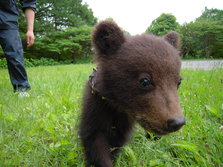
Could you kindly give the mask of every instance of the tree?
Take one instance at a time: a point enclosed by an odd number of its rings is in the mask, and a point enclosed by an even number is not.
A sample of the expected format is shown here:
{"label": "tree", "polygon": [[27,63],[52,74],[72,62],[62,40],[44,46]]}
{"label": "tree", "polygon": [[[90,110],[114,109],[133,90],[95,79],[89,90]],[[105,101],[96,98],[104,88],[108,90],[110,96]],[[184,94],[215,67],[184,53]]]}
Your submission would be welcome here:
{"label": "tree", "polygon": [[58,31],[45,36],[45,37],[41,39],[41,38],[37,39],[36,44],[34,49],[36,50],[37,56],[40,55],[40,56],[44,55],[44,57],[51,58],[52,58],[59,61],[62,60],[73,60],[74,63],[77,59],[81,59],[83,57],[89,56],[90,53],[91,55],[91,35],[92,27],[86,26],[81,26],[83,27],[75,28],[69,28],[65,30],[67,31]]}
{"label": "tree", "polygon": [[180,27],[180,31],[182,44],[182,52],[184,56],[200,57],[204,57],[208,58],[211,57],[218,58],[223,57],[223,26],[223,20],[219,20],[220,17],[223,11],[214,9],[210,9],[205,8],[205,10],[202,15],[193,22],[184,25]]}
{"label": "tree", "polygon": [[156,35],[163,35],[170,31],[176,31],[177,27],[178,28],[179,24],[176,20],[176,17],[174,15],[170,14],[169,14],[164,13],[159,16],[159,17],[152,21],[152,24],[150,25],[146,31],[148,33],[152,33]]}
{"label": "tree", "polygon": [[[88,5],[83,3],[82,0],[41,0],[37,2],[37,10],[35,18],[35,32],[36,38],[34,47],[29,48],[25,48],[25,58],[40,58],[42,57],[53,58],[57,60],[65,60],[69,59],[74,61],[82,56],[88,55],[91,51],[90,47],[91,43],[90,38],[91,33],[91,29],[97,21],[93,14],[92,10],[88,6]],[[21,36],[24,42],[25,41],[26,25],[23,15],[21,10],[19,19]]]}
{"label": "tree", "polygon": [[223,10],[217,9],[216,8],[208,9],[206,6],[204,11],[203,11],[201,16],[196,19],[198,21],[203,19],[206,20],[219,21],[223,22]]}
{"label": "tree", "polygon": [[[88,6],[88,5],[83,3],[82,0],[40,0],[42,1],[37,1],[37,10],[35,18],[35,30],[36,34],[40,36],[46,34],[48,34],[54,31],[60,31],[65,29],[69,27],[92,26],[97,22],[97,20],[94,16],[92,11]],[[24,21],[24,19],[21,14],[20,16],[21,16],[19,21],[20,23],[20,28],[21,32],[25,32],[26,30],[26,25]]]}

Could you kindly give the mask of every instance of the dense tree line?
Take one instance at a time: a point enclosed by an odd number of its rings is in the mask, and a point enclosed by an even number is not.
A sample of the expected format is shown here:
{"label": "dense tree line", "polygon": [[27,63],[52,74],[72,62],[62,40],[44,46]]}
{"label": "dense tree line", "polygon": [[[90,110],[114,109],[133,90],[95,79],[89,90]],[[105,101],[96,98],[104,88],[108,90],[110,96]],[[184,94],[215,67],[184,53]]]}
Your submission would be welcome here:
{"label": "dense tree line", "polygon": [[[47,58],[51,58],[59,61],[70,60],[75,61],[81,58],[86,58],[91,52],[91,42],[90,38],[91,32],[93,26],[97,21],[93,14],[92,10],[88,6],[88,5],[83,3],[82,0],[42,0],[37,2],[37,9],[35,20],[35,33],[36,37],[34,46],[30,48],[25,48],[25,58],[35,58],[39,59],[43,57]],[[19,19],[21,36],[25,43],[26,22],[23,15],[21,10]]]}
{"label": "dense tree line", "polygon": [[[59,61],[63,61],[76,62],[76,60],[85,59],[89,59],[92,53],[91,48],[91,33],[93,26],[97,21],[88,5],[83,3],[82,0],[42,0],[37,2],[38,10],[36,14],[35,25],[35,32],[36,36],[35,45],[30,48],[25,48],[25,58],[39,59],[43,57],[46,58],[50,58]],[[163,35],[170,31],[176,31],[180,34],[182,46],[181,53],[183,57],[196,58],[223,58],[223,10],[215,9],[209,9],[205,8],[201,16],[194,21],[181,25],[176,21],[176,17],[171,14],[164,13],[154,20],[148,28],[147,27],[146,33],[152,33],[158,35]],[[26,23],[21,11],[20,19],[19,17],[21,35],[25,42]]]}
{"label": "dense tree line", "polygon": [[205,8],[205,10],[202,15],[193,22],[186,24],[182,25],[179,30],[179,31],[182,36],[182,54],[185,56],[211,58],[209,57],[218,58],[223,58],[223,10],[213,9],[208,10],[210,9]]}
{"label": "dense tree line", "polygon": [[162,14],[156,19],[152,23],[145,32],[152,33],[158,35],[162,35],[170,31],[176,31],[180,34],[181,38],[182,48],[181,53],[183,57],[196,58],[223,58],[223,10],[215,9],[208,9],[206,7],[201,16],[192,22],[181,25],[177,22],[175,17],[171,14]]}

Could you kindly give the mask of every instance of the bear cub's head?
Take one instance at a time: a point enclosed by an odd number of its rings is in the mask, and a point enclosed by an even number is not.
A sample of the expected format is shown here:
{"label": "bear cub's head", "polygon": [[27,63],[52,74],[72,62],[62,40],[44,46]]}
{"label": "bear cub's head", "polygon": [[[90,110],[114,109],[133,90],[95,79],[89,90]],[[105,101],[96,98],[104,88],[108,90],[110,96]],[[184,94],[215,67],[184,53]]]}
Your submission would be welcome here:
{"label": "bear cub's head", "polygon": [[93,45],[96,52],[95,58],[98,64],[97,90],[113,104],[122,111],[128,113],[131,118],[136,121],[145,129],[159,135],[164,135],[179,130],[185,123],[184,116],[180,109],[179,100],[177,91],[181,81],[180,73],[181,63],[178,51],[179,43],[179,38],[177,32],[171,32],[161,37],[147,34],[132,36],[125,35],[123,31],[119,28],[117,24],[111,21],[101,21],[96,27],[93,33]]}

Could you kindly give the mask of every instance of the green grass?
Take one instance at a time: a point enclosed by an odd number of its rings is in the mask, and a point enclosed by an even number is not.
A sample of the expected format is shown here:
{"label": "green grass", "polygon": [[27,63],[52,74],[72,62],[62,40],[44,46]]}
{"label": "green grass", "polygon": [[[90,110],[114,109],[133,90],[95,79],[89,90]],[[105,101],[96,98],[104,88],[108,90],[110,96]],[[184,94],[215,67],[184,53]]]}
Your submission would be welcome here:
{"label": "green grass", "polygon": [[[29,79],[32,86],[31,95],[29,98],[19,98],[13,92],[8,75],[7,70],[0,70],[0,166],[67,166],[84,167],[83,155],[77,131],[81,109],[81,103],[83,88],[93,66],[91,63],[84,65],[73,65],[44,67],[28,68]],[[122,152],[117,158],[115,163],[117,167],[140,167],[157,166],[161,167],[184,166],[223,166],[223,130],[219,130],[223,123],[223,69],[213,70],[215,71],[189,70],[183,70],[182,75],[184,79],[179,90],[181,101],[181,107],[185,114],[187,121],[187,125],[183,127],[180,131],[163,137],[157,141],[149,140],[145,138],[143,129],[137,126],[129,143],[124,147]]]}

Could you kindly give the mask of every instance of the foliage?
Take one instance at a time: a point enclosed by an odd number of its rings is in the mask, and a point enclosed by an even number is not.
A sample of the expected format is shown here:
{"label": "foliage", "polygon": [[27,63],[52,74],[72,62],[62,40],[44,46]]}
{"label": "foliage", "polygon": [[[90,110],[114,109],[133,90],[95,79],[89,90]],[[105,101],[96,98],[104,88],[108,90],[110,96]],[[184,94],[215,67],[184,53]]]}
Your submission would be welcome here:
{"label": "foliage", "polygon": [[206,6],[204,11],[203,11],[201,16],[196,19],[197,20],[202,20],[202,19],[206,20],[219,21],[223,21],[223,10],[218,9],[214,8],[208,9]]}
{"label": "foliage", "polygon": [[[91,41],[90,37],[92,28],[97,21],[88,5],[83,3],[82,0],[69,0],[65,1],[59,0],[42,0],[37,2],[37,6],[38,10],[36,14],[35,27],[36,40],[34,46],[30,48],[25,47],[26,43],[25,40],[26,24],[21,13],[19,19],[21,36],[23,40],[25,53],[25,57],[29,59],[39,59],[43,57],[53,59],[57,61],[63,61],[67,60],[73,63],[80,61],[82,62],[90,59],[91,51]],[[223,58],[223,10],[217,9],[211,9],[205,8],[201,16],[197,18],[194,22],[188,23],[181,25],[176,21],[176,17],[172,14],[164,13],[154,20],[145,32],[152,33],[158,35],[163,35],[170,31],[176,31],[180,33],[182,44],[182,54],[184,58]],[[107,19],[113,20],[111,17]],[[124,30],[126,34],[130,34]],[[0,48],[0,54],[2,52]]]}
{"label": "foliage", "polygon": [[[36,40],[36,44],[35,45],[32,49],[36,50],[36,55],[37,59],[40,56],[44,55],[44,57],[52,58],[59,61],[63,60],[73,60],[74,63],[77,59],[82,59],[91,54],[91,33],[92,29],[91,27],[83,26],[84,27],[66,29],[65,31],[55,32],[52,33]],[[85,55],[85,57],[81,57]]]}
{"label": "foliage", "polygon": [[163,35],[170,31],[175,31],[179,32],[181,37],[182,47],[181,52],[184,58],[190,57],[197,58],[223,58],[223,20],[223,10],[217,9],[211,9],[205,8],[201,16],[199,17],[193,22],[180,25],[176,22],[176,17],[171,14],[166,14],[164,13],[154,20],[153,21],[146,31],[146,32],[151,33],[158,35]]}
{"label": "foliage", "polygon": [[7,63],[5,57],[4,59],[0,59],[0,69],[6,69],[7,67]]}
{"label": "foliage", "polygon": [[[31,68],[27,69],[29,74],[29,79],[32,86],[29,98],[20,98],[15,94],[9,81],[7,70],[0,70],[0,125],[1,129],[0,138],[0,166],[66,166],[85,167],[84,162],[83,153],[78,134],[78,126],[80,117],[82,98],[82,94],[85,83],[94,65],[89,64],[83,65],[72,65]],[[223,132],[220,128],[223,123],[223,88],[222,84],[223,76],[222,77],[223,69],[213,71],[191,70],[185,70],[181,72],[184,79],[179,90],[181,102],[181,108],[185,113],[187,124],[180,131],[167,136],[163,136],[160,140],[154,141],[145,137],[144,130],[137,125],[130,143],[126,145],[118,156],[114,166],[121,167],[138,166],[142,167],[155,166],[187,167],[196,166],[223,166],[223,145],[222,140],[223,136]]]}
{"label": "foliage", "polygon": [[218,58],[222,57],[223,53],[223,47],[222,49],[223,43],[223,29],[222,25],[220,25],[218,21],[211,21],[201,20],[199,21],[195,21],[197,22],[187,24],[181,27],[180,32],[182,35],[182,51],[183,55],[190,55],[194,57],[204,57],[209,58],[211,57]]}
{"label": "foliage", "polygon": [[150,25],[146,31],[147,33],[151,33],[157,35],[163,35],[170,31],[174,31],[178,28],[179,24],[176,20],[176,17],[175,16],[171,14],[164,13],[159,16],[159,17],[152,21],[151,25]]}
{"label": "foliage", "polygon": [[37,2],[37,10],[35,18],[35,32],[36,38],[34,46],[30,48],[26,48],[25,36],[26,30],[26,25],[24,17],[21,10],[20,11],[19,24],[20,22],[20,33],[22,40],[24,44],[25,56],[27,58],[33,58],[40,59],[41,57],[50,58],[57,60],[68,60],[72,59],[74,63],[78,59],[82,59],[81,55],[87,55],[92,53],[90,47],[91,43],[90,38],[91,30],[93,26],[97,21],[88,5],[82,2],[82,0],[42,0]]}
{"label": "foliage", "polygon": [[185,56],[200,57],[211,58],[209,57],[218,58],[222,58],[223,56],[223,24],[223,19],[218,19],[222,17],[223,11],[215,9],[211,9],[209,10],[206,8],[203,14],[194,22],[189,23],[184,25],[180,27],[179,31],[181,35],[182,43],[182,54]]}
{"label": "foliage", "polygon": [[[91,26],[93,26],[97,21],[97,20],[94,16],[92,10],[88,7],[89,6],[81,1],[83,0],[65,0],[67,1],[61,0],[40,0],[42,1],[37,1],[37,11],[35,17],[35,32],[37,36],[37,37],[41,36],[45,34],[48,34],[54,31],[60,31],[70,27]],[[20,23],[20,28],[21,32],[25,33],[26,31],[26,24],[22,15],[21,13],[20,15],[19,21]]]}
{"label": "foliage", "polygon": [[[41,24],[44,23],[44,25],[51,25],[54,29],[55,31],[59,30],[63,30],[64,28],[71,27],[77,27],[85,25],[93,25],[96,23],[96,19],[93,15],[93,13],[91,9],[89,9],[87,5],[82,3],[82,0],[69,0],[63,1],[65,0],[42,0],[37,3],[37,5],[39,10],[37,14],[37,19]],[[49,23],[51,24],[46,24],[46,20]]]}

